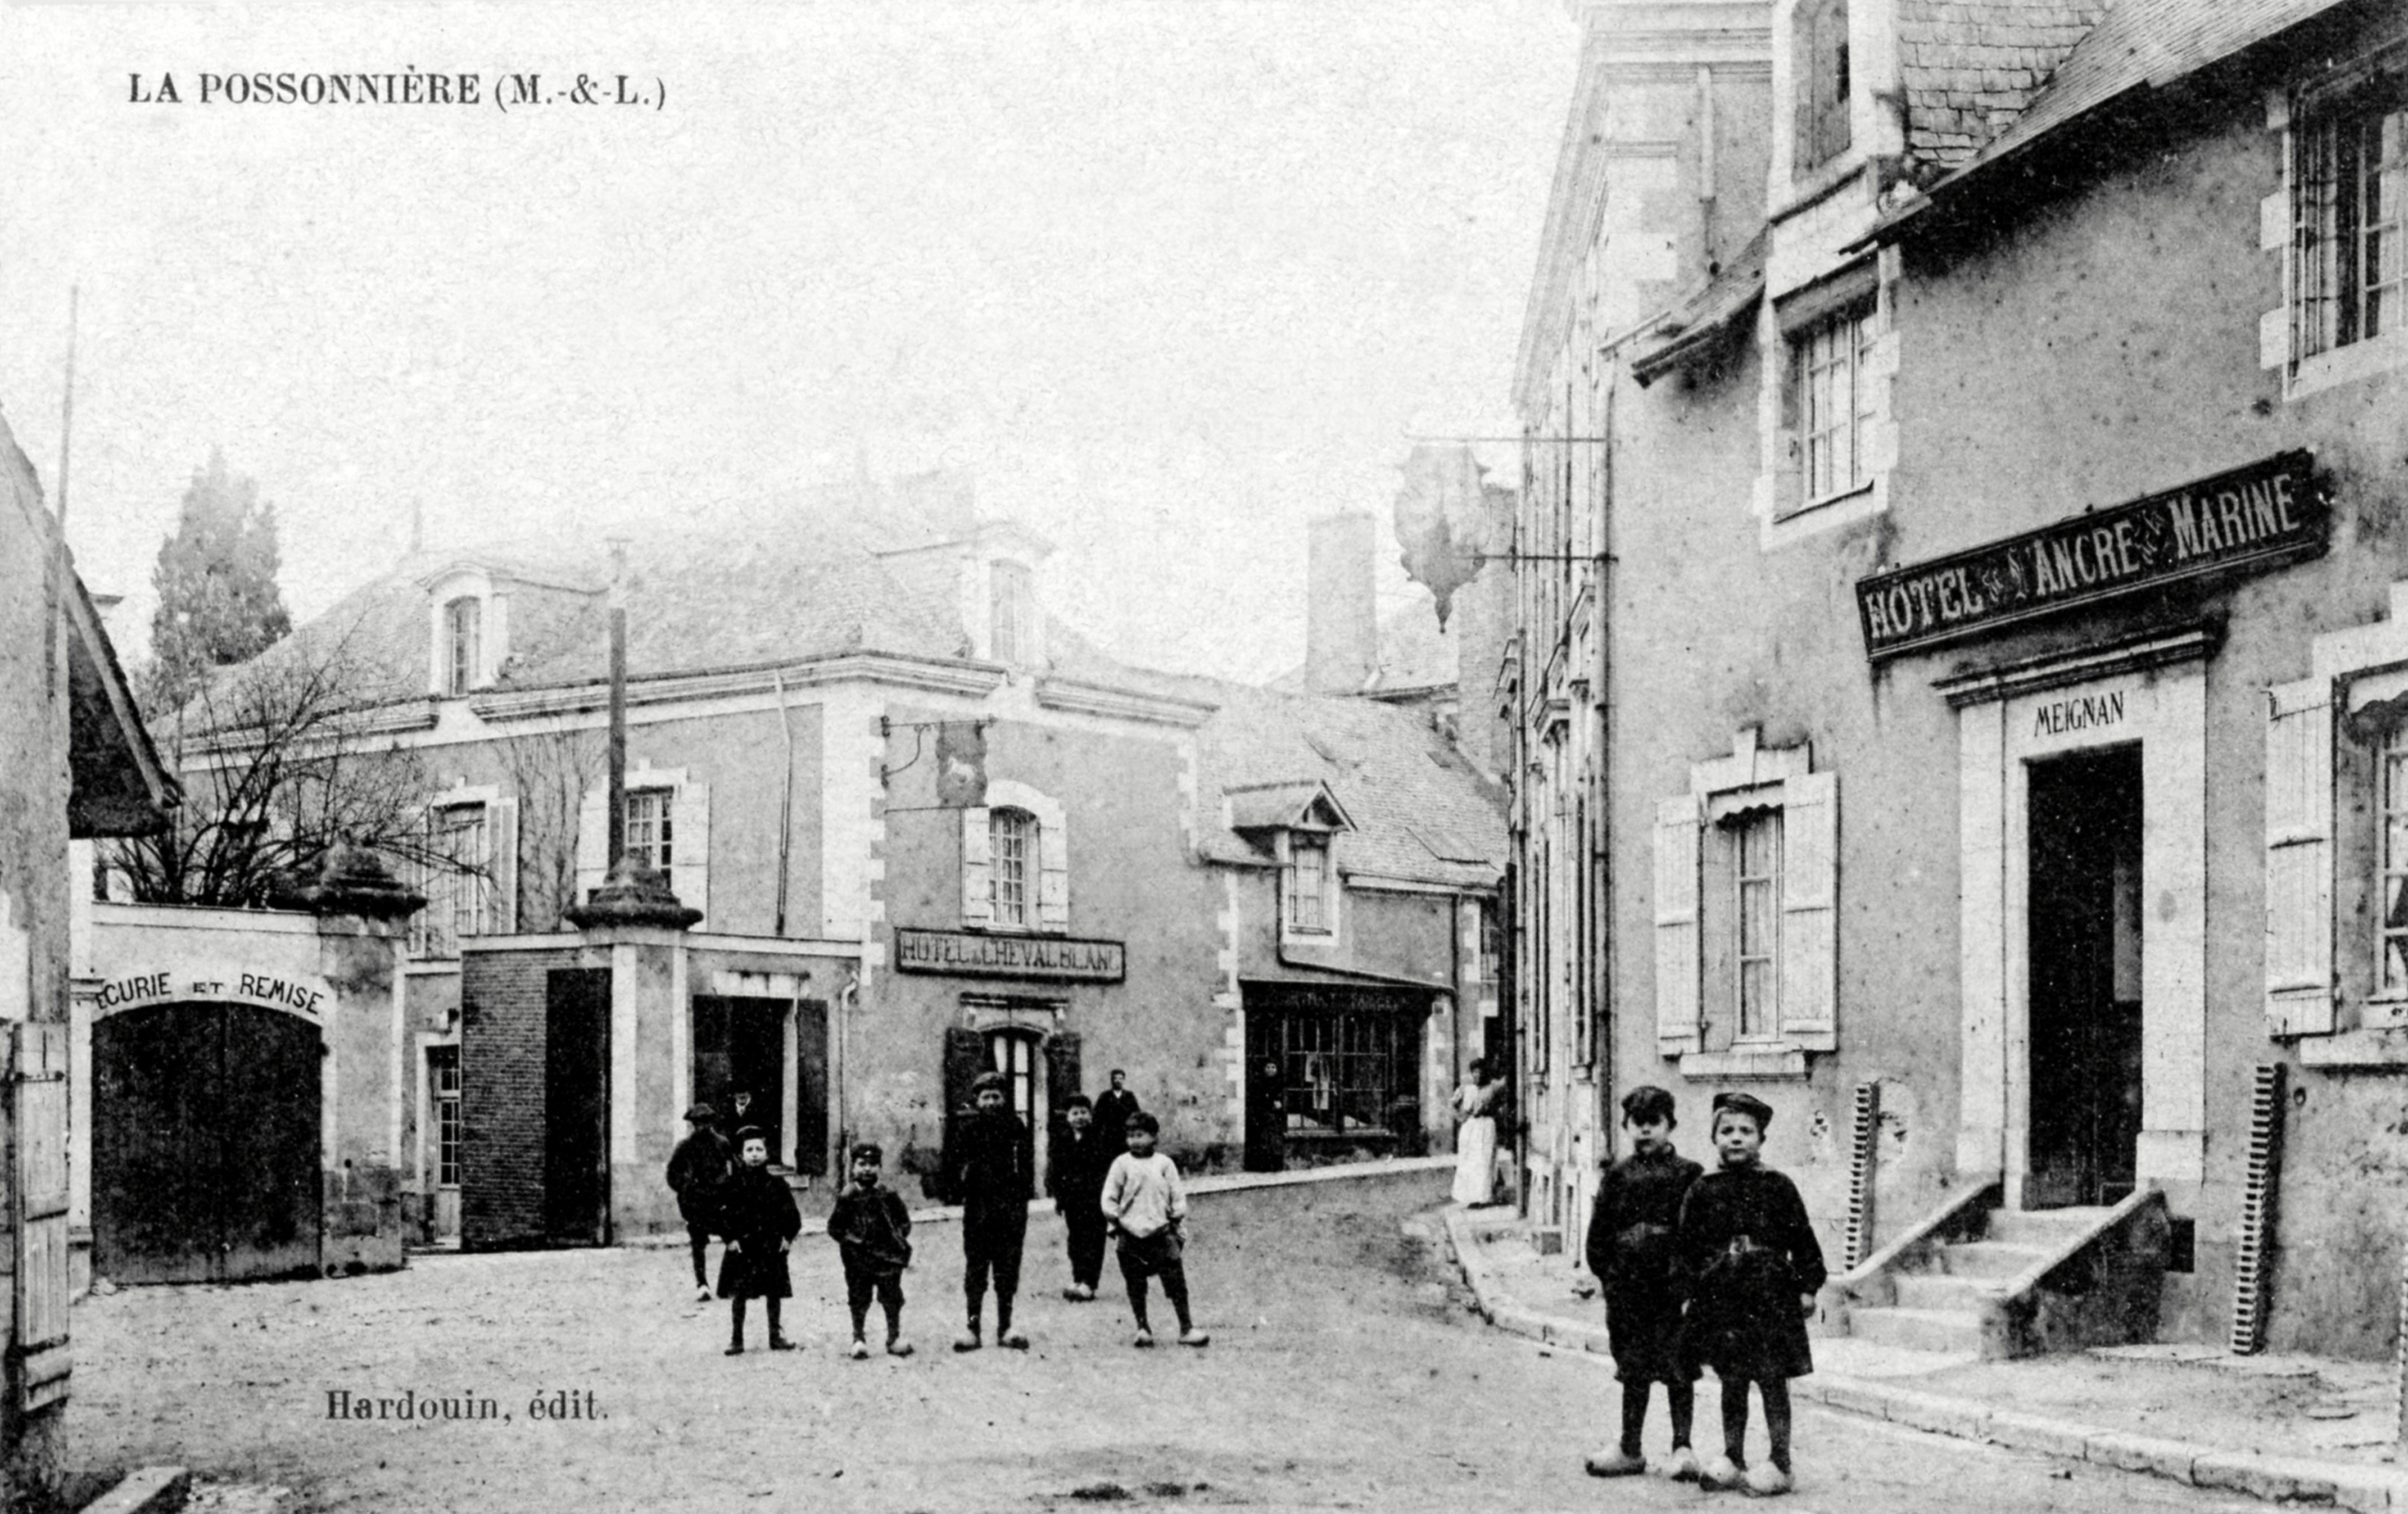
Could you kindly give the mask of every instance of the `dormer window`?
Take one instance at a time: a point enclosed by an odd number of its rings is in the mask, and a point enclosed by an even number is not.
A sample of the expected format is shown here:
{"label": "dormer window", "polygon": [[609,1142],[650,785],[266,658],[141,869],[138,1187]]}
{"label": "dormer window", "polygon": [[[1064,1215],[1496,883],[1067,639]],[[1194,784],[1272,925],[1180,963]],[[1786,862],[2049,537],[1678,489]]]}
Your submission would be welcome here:
{"label": "dormer window", "polygon": [[1795,170],[1800,176],[1839,155],[1850,145],[1850,63],[1847,0],[1799,0],[1793,21],[1791,69],[1794,103]]}
{"label": "dormer window", "polygon": [[481,679],[481,600],[464,595],[446,603],[442,614],[442,695],[455,699],[466,695]]}
{"label": "dormer window", "polygon": [[993,660],[1014,666],[1035,660],[1037,649],[1037,610],[1033,575],[1025,564],[998,560],[990,565],[991,652]]}
{"label": "dormer window", "polygon": [[1290,887],[1288,892],[1288,929],[1296,934],[1326,934],[1330,932],[1335,911],[1331,908],[1330,887],[1334,877],[1329,865],[1329,838],[1325,834],[1298,831],[1290,835]]}

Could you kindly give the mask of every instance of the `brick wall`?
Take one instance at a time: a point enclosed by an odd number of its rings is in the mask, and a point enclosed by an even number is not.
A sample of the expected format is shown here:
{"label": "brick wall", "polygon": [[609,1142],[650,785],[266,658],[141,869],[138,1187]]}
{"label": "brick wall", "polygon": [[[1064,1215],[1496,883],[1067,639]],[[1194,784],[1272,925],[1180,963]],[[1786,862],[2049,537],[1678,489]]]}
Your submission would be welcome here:
{"label": "brick wall", "polygon": [[543,1245],[546,1241],[543,1183],[548,973],[579,965],[575,948],[557,951],[464,953],[462,978],[462,1242],[464,1249],[496,1249]]}

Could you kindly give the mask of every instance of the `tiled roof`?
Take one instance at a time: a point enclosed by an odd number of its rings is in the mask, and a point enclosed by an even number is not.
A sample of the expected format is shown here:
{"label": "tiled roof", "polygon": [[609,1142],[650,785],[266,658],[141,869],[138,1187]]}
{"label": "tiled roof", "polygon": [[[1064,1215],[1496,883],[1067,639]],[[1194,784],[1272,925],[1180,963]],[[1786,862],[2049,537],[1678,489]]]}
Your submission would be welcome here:
{"label": "tiled roof", "polygon": [[2107,0],[1899,0],[1898,19],[1900,70],[1907,106],[1908,149],[1917,158],[1947,166],[1963,161],[2016,121],[2110,7]]}
{"label": "tiled roof", "polygon": [[2160,88],[2351,1],[2347,0],[2118,0],[2065,59],[2027,110],[1992,137],[1935,189],[1936,193],[2114,100],[2140,88]]}

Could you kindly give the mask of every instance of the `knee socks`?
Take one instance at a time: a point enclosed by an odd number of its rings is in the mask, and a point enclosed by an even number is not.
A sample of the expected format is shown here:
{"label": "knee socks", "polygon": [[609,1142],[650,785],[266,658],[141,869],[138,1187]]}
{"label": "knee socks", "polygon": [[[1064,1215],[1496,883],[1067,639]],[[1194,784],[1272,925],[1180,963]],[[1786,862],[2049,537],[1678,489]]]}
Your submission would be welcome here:
{"label": "knee socks", "polygon": [[1768,1379],[1758,1385],[1763,1401],[1770,1445],[1770,1455],[1774,1465],[1784,1473],[1791,1472],[1791,1434],[1792,1417],[1790,1396],[1786,1380]]}
{"label": "knee socks", "polygon": [[[1621,1450],[1635,1457],[1641,1453],[1644,1421],[1652,1386],[1647,1381],[1632,1381],[1622,1384]],[[1666,1381],[1665,1386],[1674,1449],[1685,1448],[1690,1444],[1695,1404],[1695,1387],[1686,1381]]]}
{"label": "knee socks", "polygon": [[1726,1378],[1720,1384],[1720,1406],[1726,1456],[1735,1466],[1745,1467],[1745,1439],[1749,1416],[1748,1394],[1749,1383],[1746,1379]]}
{"label": "knee socks", "polygon": [[1184,1334],[1193,1328],[1182,1263],[1171,1262],[1162,1267],[1159,1274],[1164,1292],[1171,1303],[1181,1332]]}

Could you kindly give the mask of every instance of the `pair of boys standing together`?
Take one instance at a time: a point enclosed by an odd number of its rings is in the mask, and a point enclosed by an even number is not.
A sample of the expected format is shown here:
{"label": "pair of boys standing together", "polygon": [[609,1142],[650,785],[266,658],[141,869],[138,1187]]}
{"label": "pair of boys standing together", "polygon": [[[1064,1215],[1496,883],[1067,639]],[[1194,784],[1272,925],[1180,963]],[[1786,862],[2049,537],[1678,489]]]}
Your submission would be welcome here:
{"label": "pair of boys standing together", "polygon": [[[1159,1122],[1143,1112],[1130,1117],[1125,1152],[1107,1158],[1091,1128],[1092,1109],[1081,1094],[1065,1114],[1073,1134],[1055,1157],[1057,1204],[1069,1225],[1074,1283],[1065,1296],[1092,1300],[1106,1234],[1118,1233],[1121,1267],[1138,1325],[1137,1346],[1153,1345],[1147,1307],[1148,1278],[1159,1277],[1179,1319],[1181,1344],[1202,1347],[1210,1337],[1192,1325],[1182,1259],[1186,1204],[1175,1164],[1154,1151]],[[991,1280],[996,1302],[996,1345],[1025,1350],[1029,1343],[1011,1322],[1031,1189],[1025,1126],[1008,1110],[1002,1076],[988,1072],[972,1082],[974,1107],[956,1131],[950,1175],[962,1198],[967,1323],[953,1348],[965,1352],[982,1348],[983,1305]],[[882,1148],[865,1141],[849,1152],[849,1184],[838,1196],[827,1225],[842,1258],[855,1360],[867,1357],[867,1315],[873,1298],[886,1318],[886,1352],[908,1357],[913,1348],[901,1338],[902,1273],[911,1262],[910,1219],[900,1195],[880,1183]],[[739,1133],[742,1164],[725,1190],[723,1229],[729,1238],[718,1291],[733,1301],[731,1354],[741,1353],[746,1297],[767,1299],[772,1351],[792,1348],[780,1331],[779,1302],[792,1293],[784,1254],[800,1229],[799,1213],[785,1184],[766,1172],[767,1147],[760,1132]],[[1090,1195],[1089,1169],[1102,1171]],[[764,1179],[778,1191],[754,1194]]]}
{"label": "pair of boys standing together", "polygon": [[[1614,1476],[1642,1472],[1641,1434],[1652,1383],[1664,1383],[1674,1443],[1669,1470],[1675,1478],[1768,1496],[1792,1487],[1790,1378],[1813,1371],[1805,1324],[1827,1276],[1819,1246],[1794,1183],[1760,1163],[1761,1146],[1772,1115],[1769,1106],[1747,1093],[1721,1093],[1713,1100],[1712,1135],[1721,1166],[1712,1175],[1673,1151],[1674,1103],[1664,1089],[1641,1086],[1621,1102],[1633,1151],[1608,1169],[1598,1190],[1586,1244],[1587,1264],[1602,1284],[1622,1398],[1620,1445],[1587,1459],[1591,1475]],[[1689,1444],[1697,1378],[1709,1366],[1720,1381],[1725,1453],[1702,1468]],[[1752,1383],[1763,1401],[1771,1465],[1749,1468],[1744,1450]]]}

